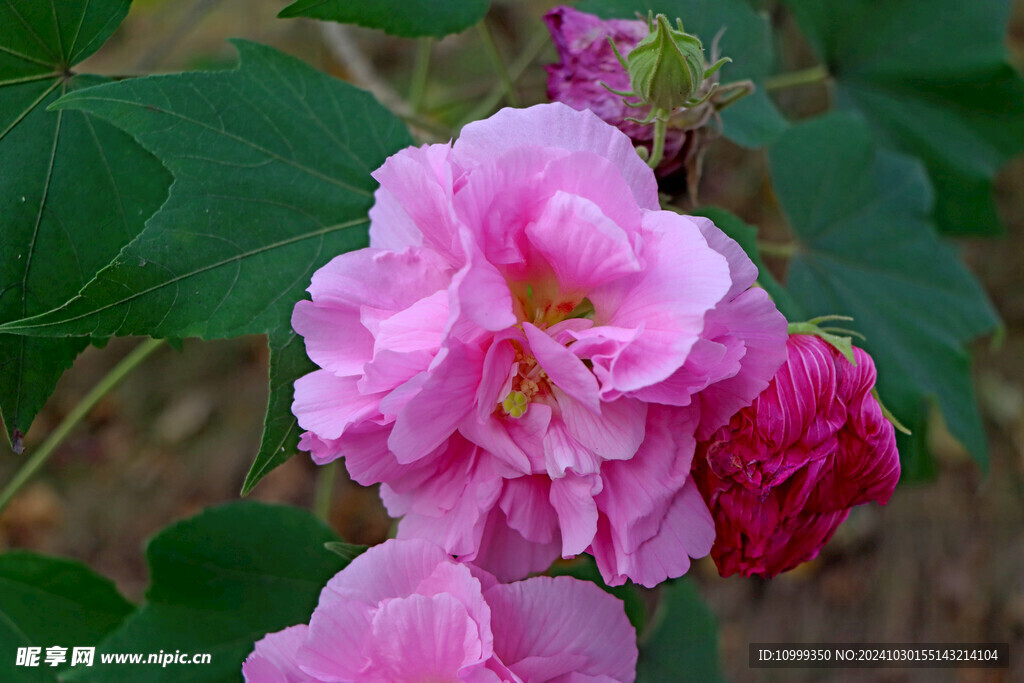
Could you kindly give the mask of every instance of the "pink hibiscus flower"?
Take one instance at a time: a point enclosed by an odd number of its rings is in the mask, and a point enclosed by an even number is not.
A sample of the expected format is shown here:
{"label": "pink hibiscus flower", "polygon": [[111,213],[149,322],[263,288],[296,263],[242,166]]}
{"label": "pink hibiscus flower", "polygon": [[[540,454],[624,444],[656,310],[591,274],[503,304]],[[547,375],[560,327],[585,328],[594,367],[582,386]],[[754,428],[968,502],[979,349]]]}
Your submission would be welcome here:
{"label": "pink hibiscus flower", "polygon": [[303,430],[302,446],[321,464],[343,456],[352,479],[366,485],[378,483],[390,513],[403,517],[398,536],[427,538],[509,581],[546,568],[556,558],[591,552],[608,584],[622,584],[627,577],[649,586],[686,572],[691,558],[707,554],[713,539],[713,522],[689,475],[697,432],[711,434],[760,393],[785,357],[785,322],[763,290],[750,288],[758,272],[739,247],[708,221],[659,210],[655,178],[624,135],[595,116],[557,103],[506,111],[466,127],[457,143],[402,150],[373,174],[381,184],[371,213],[370,248],[338,256],[312,276],[311,301],[298,302],[291,321],[320,369],[296,381],[293,410]]}
{"label": "pink hibiscus flower", "polygon": [[243,674],[249,683],[296,683],[310,681],[471,681],[477,683],[568,681],[633,682],[638,654],[634,629],[626,617],[622,603],[593,584],[566,577],[538,577],[503,585],[484,571],[453,561],[441,547],[422,540],[391,540],[366,551],[327,583],[308,625],[294,626],[261,639],[243,665]]}
{"label": "pink hibiscus flower", "polygon": [[695,479],[715,518],[717,537],[711,553],[723,577],[736,573],[771,577],[815,557],[853,506],[872,501],[886,504],[899,479],[900,467],[893,426],[885,417],[871,391],[877,378],[873,362],[866,352],[855,347],[856,367],[826,341],[811,335],[792,335],[788,342],[788,358],[768,387],[751,405],[734,416],[730,423],[699,444],[694,466]]}

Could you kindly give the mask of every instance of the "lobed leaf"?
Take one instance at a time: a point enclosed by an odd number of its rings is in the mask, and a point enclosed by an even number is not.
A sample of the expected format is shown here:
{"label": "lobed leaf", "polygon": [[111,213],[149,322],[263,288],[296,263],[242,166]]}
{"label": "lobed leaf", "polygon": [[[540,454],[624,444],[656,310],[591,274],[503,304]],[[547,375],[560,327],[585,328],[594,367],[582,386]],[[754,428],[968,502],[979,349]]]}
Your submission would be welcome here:
{"label": "lobed leaf", "polygon": [[[128,12],[130,0],[70,0],[63,2],[6,2],[0,5],[0,322],[13,321],[55,308],[70,299],[142,229],[144,222],[164,201],[170,177],[160,163],[119,130],[80,112],[49,112],[46,107],[63,95],[107,80],[74,74],[71,67],[100,48]],[[15,450],[63,372],[89,343],[84,339],[35,339],[0,333],[0,412]]]}
{"label": "lobed leaf", "polygon": [[[97,662],[102,653],[175,651],[212,654],[210,665],[118,665],[118,676],[131,681],[182,681],[181,666],[188,666],[187,677],[191,682],[238,680],[243,660],[253,648],[254,642],[268,633],[299,623],[307,623],[325,583],[349,562],[324,548],[324,544],[340,540],[332,530],[303,509],[241,501],[210,509],[166,528],[150,541],[146,551],[151,577],[146,603],[97,646]],[[108,681],[109,669],[73,669],[70,681]]]}
{"label": "lobed leaf", "polygon": [[[937,401],[953,434],[967,447],[982,466],[987,464],[987,446],[973,391],[967,343],[996,327],[998,319],[981,286],[963,265],[955,251],[941,241],[931,220],[932,194],[924,169],[915,161],[875,147],[868,127],[860,120],[845,114],[831,114],[791,128],[769,153],[774,189],[801,245],[788,269],[787,289],[809,316],[840,314],[855,318],[849,325],[867,336],[861,344],[873,357],[878,369],[878,388],[886,404],[904,424],[921,425],[927,398]],[[901,456],[914,455],[914,470],[927,471],[927,465],[920,462],[924,430],[916,430],[911,441],[901,440]]]}
{"label": "lobed leaf", "polygon": [[56,106],[87,111],[124,129],[165,163],[176,178],[165,206],[148,222],[146,229],[66,305],[47,313],[0,328],[30,335],[131,335],[216,338],[270,332],[274,373],[265,434],[255,473],[246,480],[246,490],[294,451],[295,438],[290,409],[292,380],[307,369],[300,359],[301,344],[289,342],[291,310],[308,285],[312,272],[338,254],[367,245],[368,212],[376,185],[370,174],[392,153],[413,142],[403,124],[365,92],[337,80],[271,48],[239,40],[240,65],[236,70],[152,77],[104,85],[68,95]]}
{"label": "lobed leaf", "polygon": [[[6,653],[0,659],[0,679],[7,681],[57,681],[57,674],[69,670],[73,647],[93,647],[107,634],[116,628],[133,610],[133,606],[121,596],[112,582],[98,575],[77,561],[44,556],[24,551],[13,551],[0,555],[0,651]],[[39,667],[16,666],[16,651],[22,647],[40,647]],[[67,647],[65,663],[54,668],[45,663],[46,648],[53,646]]]}
{"label": "lobed leaf", "polygon": [[346,23],[352,23],[370,28],[381,29],[390,34],[407,37],[430,36],[441,38],[448,34],[461,32],[481,20],[488,10],[490,0],[365,0],[357,3],[346,0],[297,0],[283,9],[278,16],[282,18],[304,17]]}
{"label": "lobed leaf", "polygon": [[688,578],[681,578],[661,584],[660,600],[653,622],[641,640],[637,671],[637,683],[666,683],[691,680],[711,683],[724,680],[721,672],[718,651],[717,625],[715,618]]}
{"label": "lobed leaf", "polygon": [[909,0],[884,4],[873,0],[786,0],[835,81],[839,107],[862,112],[883,144],[922,159],[937,193],[934,215],[942,231],[967,234],[994,233],[1001,231],[992,192],[992,178],[1005,161],[1024,150],[1024,81],[1009,64],[1005,41],[1009,0]]}

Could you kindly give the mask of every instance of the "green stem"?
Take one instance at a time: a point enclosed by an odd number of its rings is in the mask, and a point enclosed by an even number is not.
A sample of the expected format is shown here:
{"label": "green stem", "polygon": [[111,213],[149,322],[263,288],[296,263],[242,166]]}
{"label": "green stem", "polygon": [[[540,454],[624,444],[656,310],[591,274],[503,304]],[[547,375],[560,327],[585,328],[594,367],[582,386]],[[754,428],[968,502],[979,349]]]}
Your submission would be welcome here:
{"label": "green stem", "polygon": [[335,461],[320,467],[317,475],[314,496],[314,514],[325,522],[329,522],[334,487],[338,463]]}
{"label": "green stem", "polygon": [[[509,76],[514,83],[539,54],[550,42],[548,31],[543,28],[535,33],[523,51],[512,63],[509,68]],[[483,118],[492,112],[504,95],[504,86],[498,83],[458,125],[458,129],[470,122]]]}
{"label": "green stem", "polygon": [[504,94],[507,100],[510,105],[516,107],[520,106],[520,101],[515,91],[512,79],[502,60],[492,36],[487,26],[485,21],[481,20],[478,25],[485,50],[495,69],[504,89]]}
{"label": "green stem", "polygon": [[767,78],[765,82],[765,89],[768,91],[773,91],[812,84],[820,83],[826,81],[830,75],[827,69],[824,65],[819,65],[805,69],[775,75]]}
{"label": "green stem", "polygon": [[433,44],[433,38],[425,37],[418,40],[409,94],[409,103],[412,113],[418,113],[421,109],[425,93]]}
{"label": "green stem", "polygon": [[797,252],[800,246],[796,243],[776,243],[757,241],[757,248],[762,255],[784,258],[792,258]]}
{"label": "green stem", "polygon": [[654,135],[652,151],[647,161],[648,166],[653,169],[656,169],[663,157],[665,141],[667,132],[667,112],[664,117],[657,113],[654,123]]}
{"label": "green stem", "polygon": [[24,464],[0,495],[0,513],[6,507],[18,492],[37,472],[82,419],[86,417],[93,407],[126,376],[145,359],[164,344],[163,340],[148,339],[130,352],[80,400],[57,427]]}

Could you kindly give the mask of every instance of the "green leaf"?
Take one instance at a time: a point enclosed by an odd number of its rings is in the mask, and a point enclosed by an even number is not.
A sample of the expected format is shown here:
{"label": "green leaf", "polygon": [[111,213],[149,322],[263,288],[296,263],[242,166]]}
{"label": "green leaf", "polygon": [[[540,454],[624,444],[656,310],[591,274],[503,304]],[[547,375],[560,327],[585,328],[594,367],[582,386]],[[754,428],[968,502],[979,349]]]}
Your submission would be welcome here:
{"label": "green leaf", "polygon": [[720,42],[720,55],[732,58],[733,62],[722,67],[720,75],[722,84],[747,79],[753,80],[757,91],[722,111],[723,134],[741,146],[753,148],[771,143],[783,132],[788,124],[765,93],[763,81],[773,68],[774,54],[769,23],[743,0],[607,0],[586,0],[578,5],[578,9],[606,18],[636,18],[637,11],[646,18],[649,10],[665,14],[673,21],[681,17],[686,32],[696,35],[703,41],[708,58],[714,37],[724,26],[725,30]]}
{"label": "green leaf", "polygon": [[790,322],[805,320],[807,316],[789,293],[775,278],[762,261],[757,243],[758,229],[749,225],[733,214],[719,207],[700,207],[694,213],[711,219],[717,227],[739,244],[758,269],[759,273],[757,283],[769,293],[778,308]]}
{"label": "green leaf", "polygon": [[306,354],[302,339],[289,329],[272,332],[269,337],[270,357],[270,390],[260,449],[246,477],[241,492],[243,496],[252,491],[262,478],[297,453],[300,431],[297,420],[290,410],[293,399],[293,385],[295,379],[316,369]]}
{"label": "green leaf", "polygon": [[289,319],[295,302],[303,296],[313,271],[336,255],[367,245],[368,214],[376,184],[370,175],[389,155],[413,142],[403,124],[365,92],[326,75],[293,58],[265,46],[237,40],[241,64],[233,71],[190,73],[139,79],[101,86],[65,97],[58,106],[86,110],[125,129],[166,164],[176,178],[169,199],[140,235],[75,298],[61,308],[8,328],[27,334],[194,336],[213,338],[270,332],[273,374],[266,431],[256,467],[245,484],[248,491],[264,473],[294,452],[295,430],[290,412],[292,380],[307,369],[300,356],[301,343],[291,340]]}
{"label": "green leaf", "polygon": [[935,217],[943,231],[970,234],[999,232],[1000,228],[992,193],[992,177],[1005,161],[1024,149],[1024,82],[1008,63],[1005,41],[1009,0],[907,0],[891,3],[868,0],[789,0],[801,27],[834,77],[840,107],[862,111],[883,143],[923,159],[937,194]]}
{"label": "green leaf", "polygon": [[[874,358],[878,369],[878,388],[887,406],[902,421],[914,428],[926,397],[935,398],[951,430],[983,466],[987,462],[985,437],[973,392],[966,343],[996,326],[997,318],[982,289],[949,246],[941,242],[930,219],[932,195],[924,169],[914,161],[874,147],[870,132],[864,123],[846,114],[833,114],[790,129],[769,153],[775,192],[801,244],[789,267],[787,289],[810,316],[840,314],[855,318],[846,325],[867,336],[861,344]],[[922,444],[900,452],[921,454]],[[922,439],[924,430],[917,430],[912,439]]]}
{"label": "green leaf", "polygon": [[[212,654],[210,665],[189,665],[186,679],[194,682],[238,680],[243,660],[263,635],[299,623],[307,623],[325,583],[349,563],[323,547],[325,543],[339,540],[335,533],[308,512],[295,508],[242,501],[210,509],[165,529],[149,542],[146,552],[151,578],[146,603],[98,646],[96,659],[103,653],[175,651]],[[146,681],[180,681],[184,674],[173,665],[167,667],[119,665],[119,680]],[[75,670],[73,680],[110,681],[108,669]]]}
{"label": "green leaf", "polygon": [[[160,164],[123,133],[80,112],[49,112],[45,108],[62,95],[106,80],[92,76],[72,75],[71,68],[102,45],[128,12],[129,0],[75,1],[0,3],[0,323],[43,313],[69,300],[141,230],[145,221],[163,202],[171,178]],[[0,412],[15,448],[64,371],[88,342],[83,339],[31,339],[2,333],[0,337]]]}
{"label": "green leaf", "polygon": [[358,544],[352,544],[344,542],[329,542],[325,544],[325,548],[341,557],[347,563],[349,563],[368,549],[369,546]]}
{"label": "green leaf", "polygon": [[637,673],[637,683],[675,683],[679,681],[699,681],[711,683],[724,680],[720,669],[716,620],[690,581],[684,578],[662,584],[659,604],[652,623],[641,639]]}
{"label": "green leaf", "polygon": [[[15,551],[0,555],[0,653],[0,681],[57,681],[56,672],[66,671],[70,665],[73,647],[93,647],[108,633],[117,627],[133,610],[133,606],[122,597],[112,582],[94,573],[84,565],[76,561],[39,555],[30,552]],[[19,647],[41,647],[40,668],[16,667],[16,652]],[[65,664],[55,668],[45,664],[46,647],[67,647]]]}
{"label": "green leaf", "polygon": [[343,23],[351,23],[370,28],[381,29],[390,34],[407,37],[427,36],[442,37],[449,34],[460,32],[481,20],[488,10],[490,0],[449,0],[440,2],[436,0],[363,0],[355,3],[350,0],[297,0],[283,9],[278,16],[282,18],[306,17]]}

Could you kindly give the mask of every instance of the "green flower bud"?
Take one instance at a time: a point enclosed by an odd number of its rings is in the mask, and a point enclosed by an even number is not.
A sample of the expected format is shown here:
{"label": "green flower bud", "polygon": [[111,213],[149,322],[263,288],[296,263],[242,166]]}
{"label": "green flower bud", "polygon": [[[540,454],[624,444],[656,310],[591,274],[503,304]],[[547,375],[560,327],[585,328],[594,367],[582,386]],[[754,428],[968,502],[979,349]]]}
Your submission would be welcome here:
{"label": "green flower bud", "polygon": [[660,13],[651,23],[651,32],[630,52],[625,60],[619,55],[620,61],[629,73],[632,92],[619,94],[635,96],[656,110],[672,111],[681,107],[694,107],[706,101],[715,87],[712,87],[700,100],[696,96],[705,80],[731,59],[723,58],[705,71],[702,43],[697,37],[684,32],[681,20],[677,20],[677,29],[673,29],[666,15]]}

